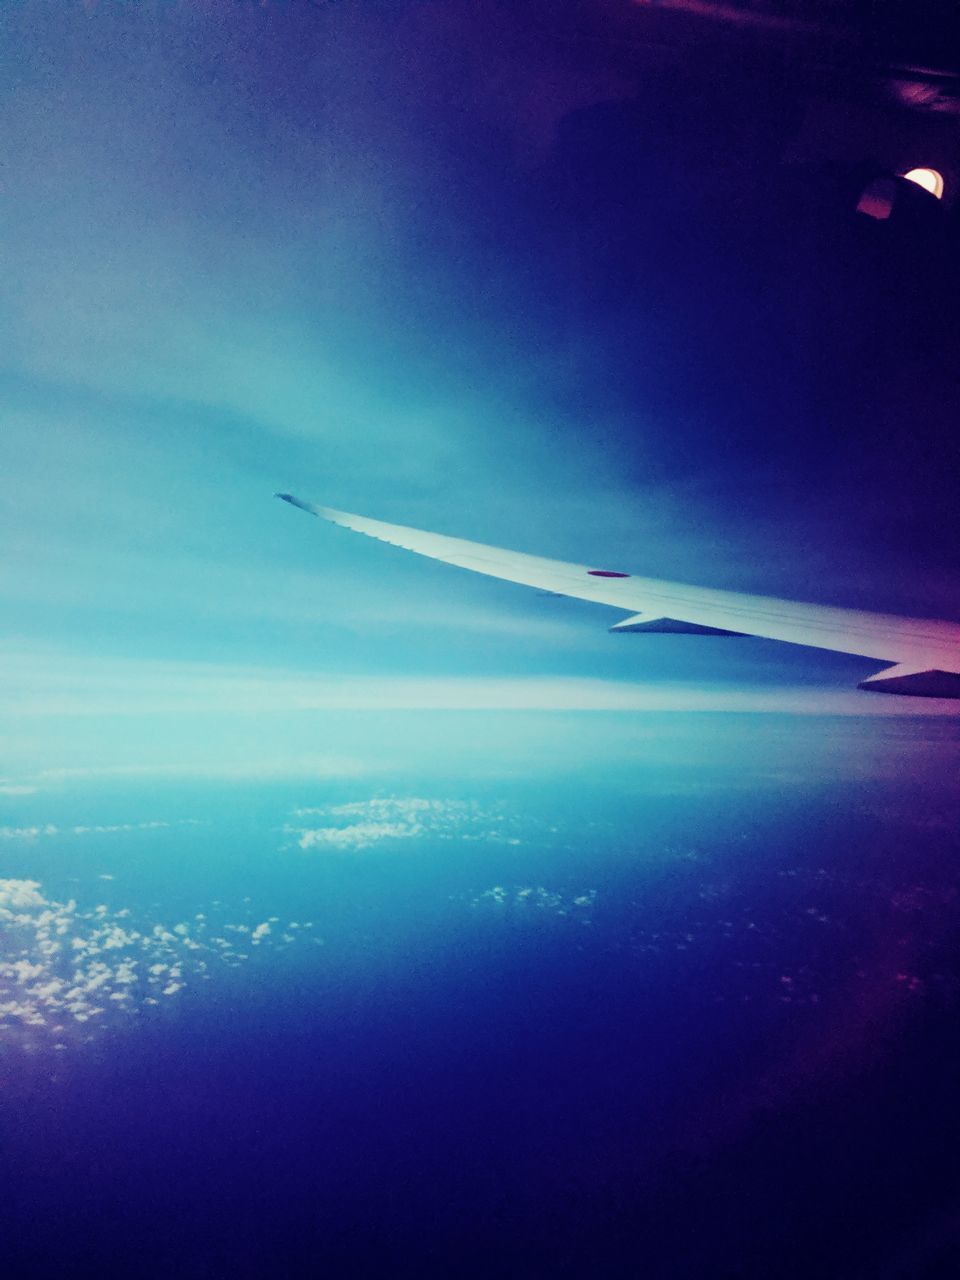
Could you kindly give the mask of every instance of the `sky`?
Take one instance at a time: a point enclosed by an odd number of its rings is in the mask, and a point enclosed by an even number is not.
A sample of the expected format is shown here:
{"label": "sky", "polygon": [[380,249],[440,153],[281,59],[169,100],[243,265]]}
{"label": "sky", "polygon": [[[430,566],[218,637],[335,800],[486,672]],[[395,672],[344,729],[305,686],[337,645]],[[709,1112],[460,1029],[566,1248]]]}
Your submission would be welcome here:
{"label": "sky", "polygon": [[760,642],[607,635],[616,613],[461,574],[312,522],[271,497],[279,489],[352,511],[523,550],[707,585],[927,616],[957,618],[956,445],[947,414],[957,375],[945,357],[958,319],[946,302],[955,264],[932,263],[933,251],[856,223],[778,164],[800,121],[801,92],[760,60],[749,80],[692,66],[636,69],[532,6],[416,4],[15,3],[0,18],[2,164],[0,370],[3,403],[1,771],[10,790],[59,775],[132,770],[246,775],[301,769],[347,777],[419,742],[434,763],[470,736],[435,721],[442,711],[488,715],[488,759],[502,754],[522,714],[603,712],[582,733],[608,744],[610,713],[724,712],[868,718],[939,714],[944,709],[854,691],[875,664]]}

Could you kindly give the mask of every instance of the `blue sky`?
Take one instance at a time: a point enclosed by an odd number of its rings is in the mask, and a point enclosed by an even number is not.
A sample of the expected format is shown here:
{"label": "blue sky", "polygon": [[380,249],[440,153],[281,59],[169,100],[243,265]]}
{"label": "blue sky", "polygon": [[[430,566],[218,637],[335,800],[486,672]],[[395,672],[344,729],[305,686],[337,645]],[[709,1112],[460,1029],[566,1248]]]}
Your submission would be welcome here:
{"label": "blue sky", "polygon": [[[348,772],[379,753],[383,732],[362,716],[383,709],[476,711],[508,711],[683,710],[902,715],[902,703],[852,693],[864,663],[761,644],[607,636],[615,614],[463,575],[326,528],[271,500],[277,488],[375,516],[541,553],[707,584],[893,609],[945,612],[957,575],[910,547],[878,547],[885,489],[851,490],[842,465],[811,486],[789,469],[790,451],[755,447],[763,418],[793,398],[790,384],[744,394],[745,427],[723,442],[734,410],[717,383],[682,404],[664,381],[672,346],[682,382],[703,353],[706,381],[718,358],[701,347],[707,312],[691,325],[692,295],[664,311],[662,277],[624,304],[570,281],[570,245],[582,229],[576,215],[545,217],[544,182],[562,116],[620,89],[613,71],[567,62],[554,50],[478,32],[461,6],[290,7],[10,4],[1,25],[4,291],[0,303],[4,478],[0,508],[4,730],[0,731],[0,769],[11,778],[94,768],[212,769],[225,752],[240,772],[303,759]],[[463,38],[473,56],[448,57]]]}

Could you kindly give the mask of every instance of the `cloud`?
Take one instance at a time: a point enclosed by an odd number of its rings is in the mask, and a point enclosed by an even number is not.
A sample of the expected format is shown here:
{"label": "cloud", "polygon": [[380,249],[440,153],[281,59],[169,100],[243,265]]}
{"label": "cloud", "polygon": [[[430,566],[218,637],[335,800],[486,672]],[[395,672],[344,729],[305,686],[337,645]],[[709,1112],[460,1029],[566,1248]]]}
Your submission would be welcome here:
{"label": "cloud", "polygon": [[[0,1047],[35,1051],[45,1047],[61,1049],[160,1004],[158,997],[172,998],[196,983],[209,980],[213,965],[236,967],[249,958],[219,932],[250,933],[250,925],[223,920],[222,903],[170,928],[154,921],[135,919],[129,908],[113,909],[104,904],[82,909],[74,898],[64,902],[47,896],[38,880],[0,878]],[[303,922],[289,922],[276,941],[271,937],[275,916],[252,930],[253,941],[262,948],[281,949],[307,941]],[[216,917],[208,929],[208,911]]]}
{"label": "cloud", "polygon": [[387,841],[408,840],[420,837],[433,839],[488,840],[519,844],[520,840],[506,819],[496,814],[482,811],[477,805],[467,801],[416,797],[386,797],[317,808],[303,807],[292,810],[292,818],[326,817],[327,823],[319,826],[290,823],[285,826],[285,833],[296,836],[296,844],[303,850],[359,851]]}
{"label": "cloud", "polygon": [[46,782],[68,782],[105,779],[130,780],[153,778],[179,778],[185,776],[221,781],[258,781],[288,777],[313,778],[352,778],[368,774],[372,769],[367,763],[354,757],[305,753],[294,757],[273,757],[268,760],[255,759],[243,762],[229,762],[212,759],[197,761],[164,762],[47,768],[37,774]]}
{"label": "cloud", "polygon": [[298,840],[299,847],[306,850],[320,845],[338,849],[358,849],[367,848],[384,839],[405,839],[421,834],[424,829],[418,824],[362,822],[343,828],[329,827],[303,830]]}
{"label": "cloud", "polygon": [[197,819],[182,819],[174,821],[154,820],[132,823],[81,825],[62,827],[50,823],[23,827],[0,827],[0,839],[35,839],[41,836],[107,834],[127,833],[135,831],[164,829],[176,826],[199,825]]}
{"label": "cloud", "polygon": [[593,889],[582,891],[576,894],[566,894],[548,889],[541,885],[533,886],[510,886],[496,885],[482,893],[472,900],[471,907],[491,910],[517,918],[547,915],[571,918],[585,924],[591,923],[593,912],[597,899],[597,892]]}
{"label": "cloud", "polygon": [[0,881],[0,919],[9,919],[11,911],[36,906],[45,906],[45,901],[40,892],[40,881],[18,881],[18,879],[8,879],[8,881]]}
{"label": "cloud", "polygon": [[114,833],[167,828],[173,825],[196,825],[196,820],[184,819],[173,823],[161,820],[146,821],[135,823],[89,825],[78,825],[68,829],[75,835]]}
{"label": "cloud", "polygon": [[[282,669],[229,664],[123,659],[110,660],[49,652],[40,654],[7,648],[2,656],[5,681],[0,687],[0,711],[25,717],[333,711],[479,710],[483,711],[718,712],[885,717],[889,716],[960,716],[960,702],[937,699],[904,699],[860,691],[809,688],[714,686],[673,681],[651,683],[572,676],[466,677],[328,675]],[[357,766],[353,760],[321,755],[316,760],[318,771],[341,777]],[[134,772],[138,765],[116,767]]]}

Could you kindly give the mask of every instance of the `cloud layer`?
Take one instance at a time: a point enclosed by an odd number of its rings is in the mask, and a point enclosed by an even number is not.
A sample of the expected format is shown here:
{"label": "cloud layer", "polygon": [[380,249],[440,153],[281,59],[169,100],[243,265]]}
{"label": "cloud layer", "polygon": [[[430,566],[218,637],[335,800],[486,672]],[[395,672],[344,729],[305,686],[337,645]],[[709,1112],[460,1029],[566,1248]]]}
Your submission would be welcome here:
{"label": "cloud layer", "polygon": [[960,703],[946,700],[886,697],[852,689],[706,685],[695,682],[651,682],[555,675],[510,677],[463,677],[347,674],[300,671],[237,664],[78,657],[56,652],[39,653],[7,647],[2,653],[4,676],[0,689],[0,708],[6,715],[35,718],[53,716],[159,715],[177,712],[219,714],[322,711],[458,710],[674,712],[742,712],[861,716],[958,716]]}

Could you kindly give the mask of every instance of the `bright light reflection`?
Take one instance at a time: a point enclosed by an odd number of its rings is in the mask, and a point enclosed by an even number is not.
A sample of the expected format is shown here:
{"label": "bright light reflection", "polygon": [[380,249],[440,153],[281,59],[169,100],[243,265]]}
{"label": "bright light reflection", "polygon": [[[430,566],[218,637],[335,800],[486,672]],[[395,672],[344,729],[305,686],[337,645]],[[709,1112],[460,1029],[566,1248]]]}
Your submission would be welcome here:
{"label": "bright light reflection", "polygon": [[942,198],[944,190],[944,181],[942,176],[938,171],[928,168],[915,168],[906,172],[901,176],[931,193],[938,199]]}

